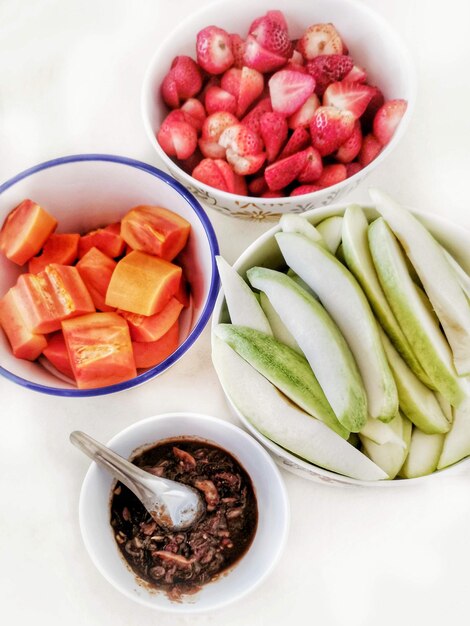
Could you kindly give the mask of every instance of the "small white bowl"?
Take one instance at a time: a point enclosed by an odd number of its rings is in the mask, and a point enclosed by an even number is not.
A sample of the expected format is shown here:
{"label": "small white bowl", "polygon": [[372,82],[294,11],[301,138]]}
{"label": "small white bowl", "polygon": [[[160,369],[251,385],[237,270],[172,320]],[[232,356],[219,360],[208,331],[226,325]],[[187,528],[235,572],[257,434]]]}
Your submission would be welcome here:
{"label": "small white bowl", "polygon": [[[191,231],[188,243],[180,258],[182,266],[191,288],[192,306],[184,310],[181,316],[180,344],[176,351],[160,364],[141,373],[133,379],[114,385],[93,389],[79,389],[49,372],[38,363],[15,358],[4,333],[0,331],[0,374],[18,384],[33,390],[54,395],[81,397],[108,394],[136,386],[153,378],[170,367],[190,348],[209,320],[215,301],[219,283],[215,260],[218,249],[216,237],[210,221],[198,201],[181,185],[165,173],[147,164],[123,157],[95,154],[84,154],[60,158],[40,164],[17,175],[0,186],[0,226],[11,210],[27,197],[39,203],[59,221],[57,232],[75,232],[82,233],[119,220],[133,206],[141,204],[155,204],[170,208],[190,222]],[[22,269],[0,254],[0,298],[14,285]]]}
{"label": "small white bowl", "polygon": [[[143,121],[149,141],[173,176],[212,208],[236,217],[256,219],[277,219],[285,212],[301,212],[329,204],[351,192],[374,169],[381,164],[394,149],[404,134],[409,123],[415,103],[416,81],[413,64],[406,48],[396,33],[384,19],[367,6],[356,0],[316,0],[312,3],[301,0],[284,0],[273,5],[272,0],[237,0],[235,12],[232,0],[222,0],[201,9],[187,18],[174,29],[157,49],[146,72],[142,90],[141,103]],[[230,32],[245,35],[252,20],[274,8],[282,10],[285,14],[293,37],[299,37],[310,24],[321,22],[332,22],[344,38],[356,63],[366,68],[370,83],[378,85],[387,99],[402,98],[408,101],[408,107],[391,141],[369,165],[355,175],[336,185],[302,196],[270,199],[237,195],[221,191],[198,181],[181,169],[161,148],[156,138],[156,133],[168,110],[160,95],[160,85],[174,57],[181,54],[195,57],[195,43],[197,33],[206,26],[214,24]]]}
{"label": "small white bowl", "polygon": [[258,524],[253,542],[244,556],[216,580],[205,585],[196,594],[184,596],[177,602],[171,601],[163,591],[150,591],[145,585],[141,585],[120,554],[110,522],[110,506],[111,490],[114,480],[107,472],[94,463],[90,467],[84,480],[80,496],[79,513],[81,531],[85,545],[92,560],[100,572],[111,584],[128,597],[151,608],[178,613],[193,613],[221,607],[240,598],[257,587],[273,569],[281,554],[287,538],[289,523],[289,505],[286,490],[279,471],[271,458],[259,443],[244,431],[230,423],[214,417],[191,413],[169,413],[148,418],[130,426],[112,438],[107,445],[120,455],[129,458],[137,448],[173,437],[199,438],[214,443],[231,453],[240,463],[252,479],[258,506]]}
{"label": "small white bowl", "polygon": [[[424,477],[400,480],[376,481],[362,481],[344,476],[319,467],[292,454],[263,435],[244,416],[227,397],[232,412],[242,423],[271,453],[280,466],[306,479],[333,484],[343,484],[382,487],[396,487],[424,481],[435,480],[437,476],[447,475],[460,472],[464,468],[470,468],[470,457],[443,470]],[[430,231],[440,243],[444,245],[462,265],[466,271],[470,273],[470,235],[469,231],[438,216],[410,209]],[[281,230],[276,224],[251,244],[234,263],[234,267],[244,278],[248,269],[258,265],[275,269],[285,264],[274,235]],[[343,214],[348,204],[337,204],[331,206],[306,212],[304,216],[314,225],[329,217]],[[213,313],[212,328],[224,321],[225,299],[221,288]],[[373,207],[364,207],[368,220],[379,216]]]}

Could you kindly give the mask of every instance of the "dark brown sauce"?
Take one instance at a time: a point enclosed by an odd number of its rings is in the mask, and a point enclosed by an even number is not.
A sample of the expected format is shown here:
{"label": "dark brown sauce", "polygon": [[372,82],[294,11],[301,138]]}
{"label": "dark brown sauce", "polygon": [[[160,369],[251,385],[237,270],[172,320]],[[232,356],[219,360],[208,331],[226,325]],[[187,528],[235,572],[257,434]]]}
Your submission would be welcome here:
{"label": "dark brown sauce", "polygon": [[165,591],[171,599],[177,600],[184,594],[196,593],[205,583],[215,579],[243,556],[251,544],[257,528],[258,514],[256,498],[250,477],[233,456],[221,448],[205,442],[191,439],[177,439],[157,444],[136,455],[132,460],[135,465],[149,472],[190,485],[199,490],[206,503],[206,512],[195,526],[185,531],[170,531],[158,526],[136,496],[118,481],[113,491],[111,503],[111,522],[118,547],[133,572],[150,587]]}

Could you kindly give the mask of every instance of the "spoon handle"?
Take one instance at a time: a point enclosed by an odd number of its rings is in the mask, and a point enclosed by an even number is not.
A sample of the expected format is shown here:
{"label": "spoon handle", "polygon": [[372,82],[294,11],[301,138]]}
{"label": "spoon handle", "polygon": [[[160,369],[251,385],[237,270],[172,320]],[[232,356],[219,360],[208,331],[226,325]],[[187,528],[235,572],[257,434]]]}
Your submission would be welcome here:
{"label": "spoon handle", "polygon": [[153,496],[141,482],[146,479],[146,473],[122,457],[83,432],[79,431],[73,431],[70,435],[70,442],[93,460],[104,468],[127,487],[141,500]]}

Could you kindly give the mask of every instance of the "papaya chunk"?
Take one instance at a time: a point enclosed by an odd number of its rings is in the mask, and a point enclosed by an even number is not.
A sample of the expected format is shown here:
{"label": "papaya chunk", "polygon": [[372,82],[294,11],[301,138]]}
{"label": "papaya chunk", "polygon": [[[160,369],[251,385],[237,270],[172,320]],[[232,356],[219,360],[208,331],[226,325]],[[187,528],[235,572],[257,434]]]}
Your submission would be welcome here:
{"label": "papaya chunk", "polygon": [[0,301],[0,325],[3,329],[11,345],[13,353],[15,357],[29,360],[35,360],[41,353],[46,346],[47,342],[44,335],[32,332],[25,321],[23,317],[19,303],[18,291],[16,287],[12,287],[4,296]]}
{"label": "papaya chunk", "polygon": [[132,346],[135,362],[137,369],[144,368],[153,367],[159,364],[174,352],[178,348],[179,330],[179,325],[177,320],[166,334],[156,341],[150,342],[139,342],[133,341]]}

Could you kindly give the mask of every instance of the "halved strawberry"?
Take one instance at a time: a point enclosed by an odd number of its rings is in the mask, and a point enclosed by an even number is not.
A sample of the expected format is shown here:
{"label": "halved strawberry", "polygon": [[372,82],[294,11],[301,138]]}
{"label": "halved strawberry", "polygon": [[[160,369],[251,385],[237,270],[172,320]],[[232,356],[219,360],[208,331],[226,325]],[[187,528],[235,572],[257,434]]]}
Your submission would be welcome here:
{"label": "halved strawberry", "polygon": [[305,151],[307,155],[305,166],[298,175],[297,180],[302,183],[313,183],[319,178],[323,170],[323,164],[321,155],[314,147],[310,146]]}
{"label": "halved strawberry", "polygon": [[259,122],[262,115],[266,112],[272,112],[272,107],[270,97],[266,97],[259,101],[243,119],[242,117],[241,123],[249,128],[258,134],[260,133],[260,127]]}
{"label": "halved strawberry", "polygon": [[205,28],[198,33],[196,43],[197,60],[200,67],[210,74],[221,74],[234,64],[234,58],[230,36],[226,31],[218,27],[212,25]]}
{"label": "halved strawberry", "polygon": [[369,85],[369,89],[370,89],[372,93],[372,97],[365,111],[361,117],[361,122],[363,133],[367,133],[372,131],[373,121],[376,114],[385,101],[382,91],[378,87]]}
{"label": "halved strawberry", "polygon": [[237,103],[234,96],[220,87],[212,86],[205,92],[204,104],[208,115],[220,111],[225,111],[234,114],[236,113]]}
{"label": "halved strawberry", "polygon": [[359,162],[362,167],[365,167],[378,156],[382,148],[382,144],[378,140],[373,134],[369,134],[364,137],[359,155]]}
{"label": "halved strawberry", "polygon": [[351,135],[339,148],[334,157],[341,163],[345,164],[354,160],[359,153],[362,145],[362,135],[360,121],[355,121],[354,129]]}
{"label": "halved strawberry", "polygon": [[343,54],[343,43],[339,34],[331,23],[320,23],[309,26],[303,35],[298,41],[297,48],[305,59],[309,60],[319,55],[334,54]]}
{"label": "halved strawberry", "polygon": [[198,132],[201,131],[204,121],[206,118],[206,113],[203,105],[198,99],[194,98],[188,98],[181,107],[181,109],[184,113],[187,122],[191,124]]}
{"label": "halved strawberry", "polygon": [[[170,156],[175,156],[179,159],[187,159],[193,154],[197,146],[197,133],[194,127],[185,121],[179,121],[169,114],[160,127],[157,134],[157,139],[160,145],[166,154]],[[181,114],[184,118],[184,113],[180,111]]]}
{"label": "halved strawberry", "polygon": [[304,74],[300,72],[291,70],[282,70],[275,73],[269,80],[269,89],[273,110],[286,116],[288,116],[292,114],[303,105],[308,98],[313,93],[315,86],[315,81],[313,77],[308,74]]}
{"label": "halved strawberry", "polygon": [[225,129],[218,140],[219,144],[225,148],[236,152],[238,155],[243,156],[258,154],[262,151],[262,143],[260,137],[247,127],[239,123]]}
{"label": "halved strawberry", "polygon": [[286,61],[285,57],[270,51],[263,47],[252,35],[248,35],[244,45],[243,62],[246,66],[257,70],[262,73],[272,72],[284,66]]}
{"label": "halved strawberry", "polygon": [[334,106],[342,110],[350,111],[357,120],[364,112],[371,99],[373,94],[368,86],[355,83],[336,82],[329,85],[325,91],[323,98],[323,105],[328,106]]}
{"label": "halved strawberry", "polygon": [[289,38],[287,29],[283,23],[279,21],[278,16],[273,17],[272,12],[268,12],[265,16],[256,19],[251,25],[249,29],[249,34],[265,49],[284,58],[286,60],[291,56],[292,50],[292,45]]}
{"label": "halved strawberry", "polygon": [[346,110],[342,111],[335,107],[329,106],[322,106],[316,110],[310,126],[313,146],[317,148],[322,156],[330,154],[339,148],[350,136],[354,130],[355,118],[353,114]]}
{"label": "halved strawberry", "polygon": [[230,166],[226,161],[219,159],[212,159],[206,158],[201,161],[192,172],[193,178],[210,186],[225,191],[233,192],[234,188],[233,171]]}
{"label": "halved strawberry", "polygon": [[347,178],[347,172],[345,164],[329,164],[324,167],[321,176],[317,180],[315,184],[323,188],[331,186],[343,181]]}
{"label": "halved strawberry", "polygon": [[244,63],[243,62],[243,58],[245,42],[244,41],[239,34],[233,33],[235,34],[230,34],[230,39],[232,48],[232,52],[234,57],[234,62],[233,64],[235,68],[242,68]]}
{"label": "halved strawberry", "polygon": [[265,178],[269,188],[272,191],[280,190],[295,180],[298,176],[305,166],[307,159],[307,152],[304,150],[288,157],[277,161],[266,168],[265,173]]}
{"label": "halved strawberry", "polygon": [[402,99],[394,99],[386,102],[377,112],[374,118],[373,125],[373,131],[375,136],[382,145],[386,145],[391,139],[407,108],[407,102]]}
{"label": "halved strawberry", "polygon": [[263,92],[264,86],[264,79],[262,74],[253,68],[243,67],[241,71],[240,85],[237,102],[236,116],[240,119],[246,112],[253,102],[255,102]]}
{"label": "halved strawberry", "polygon": [[224,130],[230,126],[238,124],[238,120],[234,115],[227,112],[216,112],[216,113],[209,115],[203,123],[202,132],[202,138],[206,140],[217,141]]}
{"label": "halved strawberry", "polygon": [[291,155],[303,150],[308,147],[311,143],[311,136],[309,132],[303,127],[297,127],[294,131],[281,153],[279,158],[283,159]]}
{"label": "halved strawberry", "polygon": [[345,81],[343,82],[348,82],[365,83],[367,80],[367,74],[364,68],[355,64],[350,71],[341,79],[336,79]]}
{"label": "halved strawberry", "polygon": [[352,71],[353,65],[353,61],[351,57],[343,54],[326,54],[317,56],[307,62],[306,67],[307,71],[314,77],[316,82],[315,91],[319,96],[323,96],[326,89],[330,84],[342,80]]}
{"label": "halved strawberry", "polygon": [[226,155],[227,160],[232,166],[235,173],[241,176],[246,176],[258,172],[264,164],[266,156],[264,152],[251,155],[241,156],[235,151],[230,148],[227,148]]}
{"label": "halved strawberry", "polygon": [[192,97],[199,92],[202,86],[202,77],[200,68],[192,58],[181,54],[173,59],[170,70],[163,80],[161,88],[162,96],[165,102],[170,108],[179,108],[180,102]]}
{"label": "halved strawberry", "polygon": [[307,185],[302,185],[295,188],[290,194],[291,197],[302,195],[315,192],[323,188],[319,186],[311,184],[305,184]]}
{"label": "halved strawberry", "polygon": [[216,141],[215,141],[201,137],[198,141],[198,144],[200,151],[205,158],[218,159],[223,159],[225,156],[225,149]]}
{"label": "halved strawberry", "polygon": [[282,146],[287,138],[288,128],[285,117],[276,112],[265,112],[260,119],[260,134],[265,146],[268,161],[271,162],[275,160],[279,153]]}
{"label": "halved strawberry", "polygon": [[295,129],[301,126],[305,127],[309,125],[317,108],[321,105],[318,97],[315,93],[309,97],[301,107],[288,118],[288,125],[290,129]]}
{"label": "halved strawberry", "polygon": [[240,91],[240,84],[241,82],[242,68],[232,67],[222,75],[220,82],[220,87],[226,91],[230,93],[237,99],[238,99]]}

